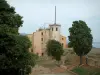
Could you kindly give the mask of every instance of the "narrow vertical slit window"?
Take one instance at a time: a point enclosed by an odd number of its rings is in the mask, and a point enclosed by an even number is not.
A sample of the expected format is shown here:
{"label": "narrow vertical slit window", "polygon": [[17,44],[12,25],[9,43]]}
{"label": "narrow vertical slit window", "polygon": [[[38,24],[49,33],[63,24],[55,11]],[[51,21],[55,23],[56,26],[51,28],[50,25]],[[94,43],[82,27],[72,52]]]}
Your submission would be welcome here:
{"label": "narrow vertical slit window", "polygon": [[41,41],[43,41],[43,38],[41,38]]}
{"label": "narrow vertical slit window", "polygon": [[52,30],[53,32],[53,27]]}
{"label": "narrow vertical slit window", "polygon": [[43,32],[40,34],[43,35]]}
{"label": "narrow vertical slit window", "polygon": [[63,41],[63,38],[62,39]]}
{"label": "narrow vertical slit window", "polygon": [[58,31],[58,28],[56,28],[56,31]]}

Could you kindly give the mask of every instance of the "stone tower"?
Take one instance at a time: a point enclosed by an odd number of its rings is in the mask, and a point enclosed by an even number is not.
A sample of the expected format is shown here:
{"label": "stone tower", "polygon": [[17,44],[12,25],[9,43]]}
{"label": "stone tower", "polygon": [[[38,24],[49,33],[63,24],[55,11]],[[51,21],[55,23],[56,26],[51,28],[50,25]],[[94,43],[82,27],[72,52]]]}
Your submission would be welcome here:
{"label": "stone tower", "polygon": [[60,37],[61,25],[57,24],[56,23],[56,5],[55,8],[55,23],[50,25],[49,24],[50,30],[50,39],[53,39],[60,42]]}
{"label": "stone tower", "polygon": [[49,25],[50,27],[50,39],[53,39],[60,42],[60,35],[61,25],[55,24]]}

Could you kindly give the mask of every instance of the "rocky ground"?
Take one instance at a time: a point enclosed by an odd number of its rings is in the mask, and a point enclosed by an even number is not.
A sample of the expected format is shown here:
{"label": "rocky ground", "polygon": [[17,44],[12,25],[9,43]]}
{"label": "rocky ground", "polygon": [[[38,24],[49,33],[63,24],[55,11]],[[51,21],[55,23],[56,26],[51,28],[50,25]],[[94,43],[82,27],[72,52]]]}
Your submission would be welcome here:
{"label": "rocky ground", "polygon": [[[29,75],[76,75],[70,72],[70,70],[72,70],[75,66],[79,65],[79,61],[80,61],[79,57],[71,50],[73,49],[70,50],[66,50],[65,55],[63,55],[62,60],[66,61],[66,64],[61,64],[60,67],[56,66],[56,61],[51,59],[48,59],[47,56],[45,57],[40,58],[43,60],[38,61],[36,66],[32,69],[32,73]],[[88,56],[93,58],[94,59],[98,59],[96,60],[100,59],[99,56],[100,58],[100,50],[99,52],[100,49],[94,49],[96,48],[92,49],[92,50],[88,55]],[[92,60],[88,63],[91,63],[94,65],[94,61],[93,64],[92,61],[94,60]],[[83,62],[85,62],[85,59],[83,59]]]}
{"label": "rocky ground", "polygon": [[[43,61],[43,59],[40,63],[39,61],[36,66],[32,69],[32,73],[29,75],[73,75],[73,74],[67,71],[67,66],[61,65],[60,67],[56,66],[56,65],[54,60],[47,60]],[[70,68],[71,70],[71,67]],[[68,67],[68,69],[69,69],[69,68]]]}
{"label": "rocky ground", "polygon": [[50,68],[46,68],[42,66],[37,66],[33,68],[32,71],[31,75],[73,75],[73,74],[67,71],[63,68],[59,67],[55,67],[51,69]]}

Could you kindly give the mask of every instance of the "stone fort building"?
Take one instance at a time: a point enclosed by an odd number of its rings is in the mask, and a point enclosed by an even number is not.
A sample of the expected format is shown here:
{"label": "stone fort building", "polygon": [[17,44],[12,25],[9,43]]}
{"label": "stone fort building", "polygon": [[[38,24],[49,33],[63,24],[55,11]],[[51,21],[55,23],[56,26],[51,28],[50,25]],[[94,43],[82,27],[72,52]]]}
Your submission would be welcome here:
{"label": "stone fort building", "polygon": [[49,27],[47,28],[40,28],[35,32],[32,33],[34,34],[29,34],[27,35],[30,40],[32,44],[32,46],[29,50],[29,51],[39,55],[40,56],[44,54],[46,49],[46,44],[48,41],[49,40],[53,40],[51,39],[59,41],[63,46],[63,48],[67,48],[67,46],[66,37],[61,35],[61,25],[57,24],[56,23],[56,6],[55,8],[55,23],[53,24],[49,24]]}

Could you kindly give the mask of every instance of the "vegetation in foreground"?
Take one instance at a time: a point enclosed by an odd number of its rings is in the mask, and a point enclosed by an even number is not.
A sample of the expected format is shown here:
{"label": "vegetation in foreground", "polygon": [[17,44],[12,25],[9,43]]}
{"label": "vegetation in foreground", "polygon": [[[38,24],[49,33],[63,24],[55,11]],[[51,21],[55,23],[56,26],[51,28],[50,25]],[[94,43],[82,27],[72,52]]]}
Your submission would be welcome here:
{"label": "vegetation in foreground", "polygon": [[100,68],[98,68],[92,67],[92,68],[88,66],[89,67],[77,67],[72,70],[74,72],[78,74],[79,75],[100,75]]}
{"label": "vegetation in foreground", "polygon": [[10,6],[5,0],[0,0],[0,75],[19,75],[23,73],[23,74],[27,74],[28,75],[31,71],[31,69],[35,64],[36,55],[30,53],[29,51],[30,45],[31,47],[31,43],[28,38],[28,37],[20,35],[19,34],[18,32],[20,26],[21,27],[23,23],[22,18],[22,16],[21,16],[15,12],[15,8]]}

